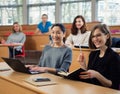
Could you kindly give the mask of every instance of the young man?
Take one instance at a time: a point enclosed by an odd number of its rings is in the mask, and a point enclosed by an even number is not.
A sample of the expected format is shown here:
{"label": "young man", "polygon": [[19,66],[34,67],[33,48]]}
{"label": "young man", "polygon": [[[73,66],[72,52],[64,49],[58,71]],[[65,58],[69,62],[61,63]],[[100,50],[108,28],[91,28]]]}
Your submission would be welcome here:
{"label": "young man", "polygon": [[42,22],[39,23],[37,27],[37,29],[35,33],[38,34],[42,34],[49,33],[49,30],[51,26],[52,25],[50,21],[48,21],[48,15],[47,14],[43,14],[41,20],[42,18]]}

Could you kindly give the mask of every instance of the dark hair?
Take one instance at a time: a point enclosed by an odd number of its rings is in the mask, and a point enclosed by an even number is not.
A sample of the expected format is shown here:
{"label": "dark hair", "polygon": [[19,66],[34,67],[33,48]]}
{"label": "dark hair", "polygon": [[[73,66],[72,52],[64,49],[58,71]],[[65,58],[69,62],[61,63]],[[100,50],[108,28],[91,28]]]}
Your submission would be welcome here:
{"label": "dark hair", "polygon": [[89,47],[92,49],[96,49],[96,46],[93,44],[92,39],[93,33],[94,33],[96,29],[98,29],[103,33],[106,35],[109,34],[109,37],[106,42],[105,45],[109,47],[111,46],[111,41],[112,43],[111,38],[111,36],[110,31],[107,25],[105,24],[100,24],[96,25],[92,30],[89,38]]}
{"label": "dark hair", "polygon": [[46,16],[48,19],[48,15],[46,14],[42,14],[42,16]]}
{"label": "dark hair", "polygon": [[14,22],[13,24],[12,31],[13,33],[17,32],[14,30],[14,25],[17,24],[19,25],[19,32],[22,32],[22,29],[21,24],[20,26],[18,22]]}
{"label": "dark hair", "polygon": [[54,24],[53,24],[51,28],[51,29],[56,26],[58,26],[64,34],[65,32],[65,27],[62,25],[64,24],[58,23]]}
{"label": "dark hair", "polygon": [[75,17],[72,25],[71,32],[73,35],[77,35],[78,31],[78,29],[75,24],[76,23],[76,19],[79,18],[81,18],[84,24],[83,25],[81,28],[81,32],[82,34],[86,32],[87,31],[86,24],[84,17],[81,15],[79,15]]}

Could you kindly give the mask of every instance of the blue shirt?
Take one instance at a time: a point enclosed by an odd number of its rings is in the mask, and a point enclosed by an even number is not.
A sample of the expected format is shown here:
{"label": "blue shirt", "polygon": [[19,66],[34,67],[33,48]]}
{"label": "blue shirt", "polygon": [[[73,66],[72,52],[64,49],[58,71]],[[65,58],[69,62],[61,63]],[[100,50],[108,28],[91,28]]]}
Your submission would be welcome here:
{"label": "blue shirt", "polygon": [[37,27],[41,32],[42,33],[47,33],[49,31],[49,27],[52,25],[50,21],[47,21],[45,25],[46,26],[43,26],[43,22],[40,22]]}

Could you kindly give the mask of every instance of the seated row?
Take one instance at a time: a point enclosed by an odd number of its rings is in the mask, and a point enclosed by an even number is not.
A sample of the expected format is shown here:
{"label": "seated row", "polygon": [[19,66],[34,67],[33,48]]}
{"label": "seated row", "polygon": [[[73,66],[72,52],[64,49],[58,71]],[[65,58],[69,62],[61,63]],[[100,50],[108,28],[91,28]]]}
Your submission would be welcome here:
{"label": "seated row", "polygon": [[[75,17],[72,25],[71,32],[71,33],[67,38],[65,42],[66,45],[72,48],[73,47],[77,47],[81,46],[86,47],[88,48],[88,44],[90,33],[91,32],[87,30],[86,23],[84,17],[81,15],[79,15]],[[37,33],[38,34],[46,34],[46,33],[50,34],[50,28],[52,25],[50,21],[46,21],[48,20],[48,15],[44,14],[43,14],[41,18],[43,20],[38,24],[35,34]],[[120,47],[120,38],[112,38],[112,47]],[[20,24],[18,27],[20,26],[20,33],[22,30]],[[51,39],[51,35],[50,37],[49,35],[50,41],[52,41]],[[12,33],[15,33],[15,30],[13,30],[14,32]],[[14,29],[14,25],[13,23],[13,27]],[[26,33],[25,33],[26,35],[28,34]]]}
{"label": "seated row", "polygon": [[[71,33],[67,39],[65,44],[68,46],[72,47],[73,45],[80,46],[78,45],[84,46],[88,46],[88,42],[90,34],[90,31],[87,31],[86,23],[84,17],[81,15],[77,15],[79,16],[76,16],[73,22],[71,30]],[[41,19],[43,20],[38,24],[37,29],[35,33],[40,34],[46,34],[46,33],[50,34],[50,29],[52,25],[50,21],[46,21],[48,20],[48,16],[49,15],[43,14]]]}
{"label": "seated row", "polygon": [[[86,69],[86,72],[81,72],[78,76],[82,79],[90,79],[90,83],[102,86],[109,87],[115,89],[119,89],[120,79],[120,56],[110,48],[111,46],[111,38],[110,33],[108,27],[104,24],[98,24],[100,25],[96,25],[91,32],[89,40],[89,47],[92,49],[98,49],[96,50],[91,52],[89,56],[89,59],[88,66],[86,66],[85,57],[83,58],[82,54],[80,52],[80,55],[78,57],[78,61],[82,67],[82,68]],[[45,47],[41,56],[39,64],[36,66],[32,65],[28,65],[25,67],[29,67],[32,71],[49,72],[52,72],[56,74],[61,71],[67,72],[72,61],[72,52],[70,48],[66,46],[63,42],[63,38],[65,33],[65,29],[63,25],[61,24],[54,24],[51,28],[51,35],[53,42],[52,44],[45,46]]]}
{"label": "seated row", "polygon": [[[90,36],[88,39],[89,43],[89,47],[92,49],[98,49],[96,50],[91,52],[89,56],[88,66],[86,66],[85,60],[85,56],[84,59],[81,52],[79,56],[78,57],[78,61],[82,67],[82,68],[86,69],[86,72],[81,72],[79,76],[82,79],[90,79],[91,81],[90,83],[98,85],[112,88],[117,89],[119,88],[120,80],[120,56],[115,52],[111,49],[111,36],[108,27],[104,24],[99,24],[94,27],[90,34]],[[64,44],[63,39],[65,35],[65,29],[63,25],[61,24],[53,24],[51,28],[51,32],[52,44],[46,45],[41,55],[39,64],[37,66],[29,65],[25,66],[28,67],[34,71],[46,72],[51,72],[56,74],[56,73],[61,71],[68,72],[72,61],[72,52],[71,48],[70,48]],[[18,23],[14,23],[14,29],[16,33],[15,34],[18,34],[20,38],[15,37],[13,32],[8,38],[7,43],[14,42],[20,43],[20,42],[24,44],[26,38],[24,34],[21,32],[19,32],[20,28]],[[21,53],[21,47],[19,47],[15,49],[17,50],[15,51],[20,51]],[[16,38],[18,39],[17,42],[16,40],[15,42]],[[4,44],[4,41],[3,42]]]}

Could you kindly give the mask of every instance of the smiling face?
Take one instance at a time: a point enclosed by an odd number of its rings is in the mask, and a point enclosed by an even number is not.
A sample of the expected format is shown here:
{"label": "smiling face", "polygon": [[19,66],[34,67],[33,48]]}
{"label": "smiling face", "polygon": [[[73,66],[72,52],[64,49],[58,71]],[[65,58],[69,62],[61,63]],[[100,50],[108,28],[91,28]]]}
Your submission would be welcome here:
{"label": "smiling face", "polygon": [[77,29],[81,29],[81,28],[84,24],[83,20],[81,18],[77,18],[75,24]]}
{"label": "smiling face", "polygon": [[54,44],[58,44],[62,42],[63,40],[64,35],[59,26],[54,26],[51,30],[51,36]]}
{"label": "smiling face", "polygon": [[100,30],[101,29],[95,29],[95,30],[92,35],[92,40],[93,44],[97,47],[95,48],[101,48],[105,46],[107,45],[105,45],[107,40],[109,37],[109,35],[107,34],[102,33]]}
{"label": "smiling face", "polygon": [[44,15],[45,16],[41,16],[43,17],[41,18],[43,23],[46,23],[48,19],[48,17]]}
{"label": "smiling face", "polygon": [[20,27],[19,24],[14,24],[13,27],[14,31],[19,32],[20,31]]}

